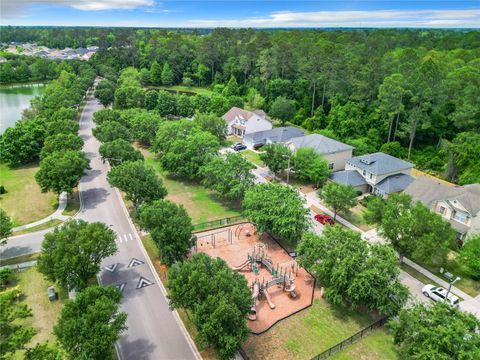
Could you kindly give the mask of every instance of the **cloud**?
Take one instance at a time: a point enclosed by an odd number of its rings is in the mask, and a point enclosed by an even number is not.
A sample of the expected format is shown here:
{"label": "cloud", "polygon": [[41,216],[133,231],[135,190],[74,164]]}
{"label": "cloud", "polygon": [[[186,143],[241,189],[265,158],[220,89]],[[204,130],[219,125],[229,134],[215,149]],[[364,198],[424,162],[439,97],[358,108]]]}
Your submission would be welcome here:
{"label": "cloud", "polygon": [[146,8],[154,6],[156,4],[154,0],[0,0],[0,16],[3,18],[12,18],[23,15],[28,8],[32,5],[63,6],[71,7],[75,9],[86,11],[113,10],[129,10],[142,7]]}
{"label": "cloud", "polygon": [[362,11],[335,11],[301,12],[284,11],[274,12],[264,17],[251,17],[243,19],[207,19],[189,20],[189,26],[196,27],[317,27],[437,27],[465,27],[480,28],[480,9],[466,9],[464,10],[384,10]]}

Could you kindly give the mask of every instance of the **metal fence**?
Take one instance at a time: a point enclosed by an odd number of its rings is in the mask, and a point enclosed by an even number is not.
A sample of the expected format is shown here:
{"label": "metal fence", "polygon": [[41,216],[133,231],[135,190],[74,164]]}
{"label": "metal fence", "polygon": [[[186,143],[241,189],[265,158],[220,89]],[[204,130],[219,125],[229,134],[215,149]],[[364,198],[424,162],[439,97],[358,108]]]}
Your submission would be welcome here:
{"label": "metal fence", "polygon": [[385,325],[388,320],[388,317],[383,317],[378,320],[355,334],[321,353],[312,358],[311,360],[320,360],[327,359],[331,356],[340,351],[341,351],[356,341],[368,335],[374,330]]}
{"label": "metal fence", "polygon": [[194,231],[202,231],[225,226],[245,221],[245,218],[241,216],[233,216],[235,217],[230,217],[211,221],[193,225]]}

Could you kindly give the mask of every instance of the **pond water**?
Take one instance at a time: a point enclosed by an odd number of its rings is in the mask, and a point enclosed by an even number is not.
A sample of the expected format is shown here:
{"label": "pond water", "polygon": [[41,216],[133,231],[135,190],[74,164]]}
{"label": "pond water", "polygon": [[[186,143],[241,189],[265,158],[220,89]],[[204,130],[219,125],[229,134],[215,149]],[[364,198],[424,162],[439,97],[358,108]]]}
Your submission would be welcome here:
{"label": "pond water", "polygon": [[17,121],[21,119],[23,110],[24,110],[30,107],[30,100],[37,96],[41,95],[44,93],[46,86],[42,83],[36,83],[38,84],[6,85],[0,86],[0,135],[9,127],[13,126]]}

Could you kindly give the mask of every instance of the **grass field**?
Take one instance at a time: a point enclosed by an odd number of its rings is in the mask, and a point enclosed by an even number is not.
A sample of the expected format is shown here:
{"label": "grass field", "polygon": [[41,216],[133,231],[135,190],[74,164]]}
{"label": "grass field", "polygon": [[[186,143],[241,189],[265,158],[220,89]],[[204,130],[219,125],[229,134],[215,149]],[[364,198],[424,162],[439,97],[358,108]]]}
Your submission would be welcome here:
{"label": "grass field", "polygon": [[175,86],[150,86],[147,88],[158,89],[162,90],[161,89],[170,91],[189,92],[210,97],[211,97],[213,93],[214,92],[206,88],[198,87],[190,87],[178,85],[173,85]]}
{"label": "grass field", "polygon": [[174,178],[168,175],[161,167],[159,163],[151,153],[144,149],[141,149],[145,157],[145,162],[156,170],[159,176],[163,181],[168,191],[167,199],[175,202],[184,205],[192,220],[193,224],[203,223],[207,221],[236,216],[240,215],[240,208],[239,204],[222,200],[213,192],[205,188],[194,181],[190,181]]}
{"label": "grass field", "polygon": [[29,228],[14,232],[13,235],[14,236],[28,233],[42,230],[50,228],[60,224],[64,222],[61,220],[56,219],[52,219],[42,224]]}
{"label": "grass field", "polygon": [[67,206],[66,207],[62,214],[68,216],[72,216],[76,214],[80,208],[80,202],[78,188],[75,188],[72,194],[68,196]]}
{"label": "grass field", "polygon": [[245,150],[240,152],[241,155],[251,162],[261,167],[266,166],[260,158],[260,154],[257,153],[251,150]]}
{"label": "grass field", "polygon": [[359,340],[341,352],[331,357],[332,360],[398,360],[400,359],[393,343],[392,338],[386,328],[376,330],[363,339]]}
{"label": "grass field", "polygon": [[17,283],[25,297],[25,302],[32,310],[33,316],[26,319],[26,323],[36,329],[37,333],[33,339],[31,344],[45,341],[54,342],[55,338],[52,332],[54,324],[56,323],[61,311],[64,302],[68,297],[66,292],[59,291],[58,287],[55,288],[59,293],[59,300],[51,302],[48,298],[47,293],[47,288],[52,284],[48,281],[44,279],[43,275],[38,272],[35,267],[33,267],[16,274]]}
{"label": "grass field", "polygon": [[7,193],[0,196],[0,207],[3,208],[12,219],[14,227],[20,225],[27,224],[46,217],[54,212],[58,205],[58,199],[54,193],[42,193],[34,177],[39,168],[37,164],[33,164],[13,169],[4,164],[0,164],[0,184],[5,187]]}
{"label": "grass field", "polygon": [[[291,317],[280,322],[267,332],[259,336],[251,335],[243,347],[249,357],[253,359],[309,359],[354,334],[363,328],[371,324],[374,320],[371,316],[363,314],[341,307],[334,307],[323,299],[317,298],[311,307]],[[388,344],[388,337],[381,342]],[[370,352],[363,359],[370,359]]]}
{"label": "grass field", "polygon": [[365,209],[365,207],[359,204],[358,205],[350,209],[350,211],[348,214],[340,213],[339,215],[354,225],[361,229],[361,230],[366,231],[370,230],[374,228],[374,225],[371,225],[367,224],[363,216],[363,213]]}

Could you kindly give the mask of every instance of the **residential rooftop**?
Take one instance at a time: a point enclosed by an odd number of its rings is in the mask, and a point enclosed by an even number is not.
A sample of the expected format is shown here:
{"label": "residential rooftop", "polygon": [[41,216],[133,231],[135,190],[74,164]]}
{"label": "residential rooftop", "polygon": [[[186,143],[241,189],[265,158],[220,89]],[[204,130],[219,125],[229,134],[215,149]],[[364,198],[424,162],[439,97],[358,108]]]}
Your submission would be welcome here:
{"label": "residential rooftop", "polygon": [[382,175],[394,172],[410,169],[414,167],[414,164],[411,163],[381,152],[370,154],[354,157],[345,162],[350,165],[369,172],[375,175]]}
{"label": "residential rooftop", "polygon": [[257,144],[258,143],[265,143],[268,139],[273,143],[284,143],[295,137],[303,136],[304,132],[296,127],[289,126],[285,127],[280,127],[267,130],[250,133],[244,135],[244,140]]}
{"label": "residential rooftop", "polygon": [[312,134],[310,135],[293,138],[292,137],[291,142],[295,147],[295,149],[304,148],[311,148],[319,154],[324,155],[331,154],[353,149],[354,147],[343,143],[339,141],[329,138],[323,135],[317,134]]}

